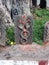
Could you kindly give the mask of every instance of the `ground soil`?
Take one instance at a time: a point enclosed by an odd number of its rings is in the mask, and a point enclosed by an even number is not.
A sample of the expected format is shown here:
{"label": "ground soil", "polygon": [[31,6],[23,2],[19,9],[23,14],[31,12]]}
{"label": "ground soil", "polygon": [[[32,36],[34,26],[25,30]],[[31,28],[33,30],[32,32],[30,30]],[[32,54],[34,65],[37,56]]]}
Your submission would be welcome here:
{"label": "ground soil", "polygon": [[31,43],[33,44],[22,45],[18,44],[7,47],[0,47],[0,60],[48,60],[49,58],[49,43],[46,44],[42,46],[35,43]]}

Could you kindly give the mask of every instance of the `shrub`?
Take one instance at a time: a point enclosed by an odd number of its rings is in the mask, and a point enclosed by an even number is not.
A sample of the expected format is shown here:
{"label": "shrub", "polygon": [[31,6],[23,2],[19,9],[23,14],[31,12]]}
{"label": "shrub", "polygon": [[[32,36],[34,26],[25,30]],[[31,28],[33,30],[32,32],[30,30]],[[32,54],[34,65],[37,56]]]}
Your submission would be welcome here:
{"label": "shrub", "polygon": [[[34,27],[33,27],[33,40],[38,43],[39,42],[39,44],[42,44],[42,42],[40,43],[40,41],[43,41],[43,33],[44,33],[44,21],[41,20],[36,20],[34,21]],[[37,42],[38,41],[38,42]]]}
{"label": "shrub", "polygon": [[7,27],[6,30],[6,39],[7,37],[6,43],[7,45],[11,45],[11,42],[15,42],[14,30],[14,27],[10,26],[12,27]]}
{"label": "shrub", "polygon": [[42,44],[43,42],[44,29],[44,24],[45,26],[46,21],[49,21],[49,10],[41,9],[40,10],[36,9],[34,13],[36,15],[33,25],[34,25],[33,28],[33,41],[39,44]]}

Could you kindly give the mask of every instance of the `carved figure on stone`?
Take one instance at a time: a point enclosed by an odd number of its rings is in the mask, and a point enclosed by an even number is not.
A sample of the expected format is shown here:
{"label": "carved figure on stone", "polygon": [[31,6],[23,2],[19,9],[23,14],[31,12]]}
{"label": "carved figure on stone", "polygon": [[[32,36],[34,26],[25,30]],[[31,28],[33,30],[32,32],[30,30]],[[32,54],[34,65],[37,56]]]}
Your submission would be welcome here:
{"label": "carved figure on stone", "polygon": [[15,24],[15,39],[16,43],[25,44],[29,44],[27,43],[31,44],[32,42],[32,22],[33,20],[32,15],[30,11],[29,0],[15,0],[15,1],[12,7],[12,14],[13,20]]}

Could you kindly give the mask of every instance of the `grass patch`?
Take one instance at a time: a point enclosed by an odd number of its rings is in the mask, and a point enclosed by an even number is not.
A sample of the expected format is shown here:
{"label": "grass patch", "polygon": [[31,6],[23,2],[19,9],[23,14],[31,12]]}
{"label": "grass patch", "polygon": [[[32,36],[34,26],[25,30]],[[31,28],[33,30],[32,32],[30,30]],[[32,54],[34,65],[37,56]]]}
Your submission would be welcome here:
{"label": "grass patch", "polygon": [[47,21],[49,21],[49,10],[45,9],[37,9],[33,12],[32,13],[36,16],[33,24],[34,28],[33,26],[33,41],[41,45],[43,44],[43,40],[44,32],[44,26]]}

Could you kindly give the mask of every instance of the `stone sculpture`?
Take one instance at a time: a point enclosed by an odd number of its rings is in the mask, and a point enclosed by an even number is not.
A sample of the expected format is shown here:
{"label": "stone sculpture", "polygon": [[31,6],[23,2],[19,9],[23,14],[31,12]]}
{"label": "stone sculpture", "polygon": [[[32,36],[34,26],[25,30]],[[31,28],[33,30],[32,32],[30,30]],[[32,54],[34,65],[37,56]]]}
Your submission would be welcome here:
{"label": "stone sculpture", "polygon": [[29,4],[30,6],[29,2],[30,4],[29,0],[14,0],[14,4],[13,4],[11,12],[12,12],[12,17],[15,24],[15,39],[16,43],[26,44],[30,43],[28,44],[32,43],[32,20],[33,22],[32,13],[31,15]]}

